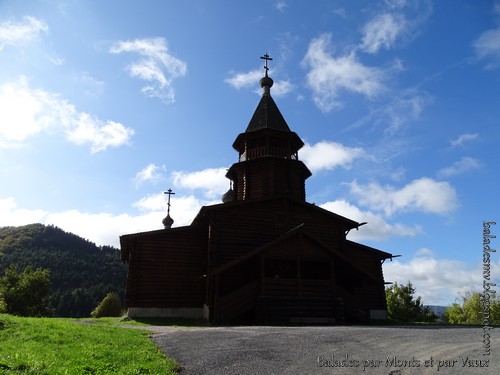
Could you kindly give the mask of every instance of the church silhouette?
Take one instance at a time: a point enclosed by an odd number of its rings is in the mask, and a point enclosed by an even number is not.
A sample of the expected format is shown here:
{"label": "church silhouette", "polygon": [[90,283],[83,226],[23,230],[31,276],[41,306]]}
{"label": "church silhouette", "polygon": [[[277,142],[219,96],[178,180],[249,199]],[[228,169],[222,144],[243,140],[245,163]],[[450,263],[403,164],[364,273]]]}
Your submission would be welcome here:
{"label": "church silhouette", "polygon": [[304,144],[298,135],[290,129],[271,95],[273,81],[269,76],[267,62],[272,59],[267,54],[262,57],[265,61],[265,75],[260,81],[263,94],[245,131],[236,137],[233,146],[238,153],[238,161],[229,168],[226,177],[230,180],[231,188],[222,196],[222,203],[202,207],[190,225],[172,228],[169,198],[169,211],[164,221],[165,229],[120,236],[122,261],[129,263],[125,302],[130,317],[174,317],[203,318],[215,324],[294,323],[341,324],[347,322],[365,322],[386,317],[386,302],[382,263],[394,255],[345,239],[348,232],[367,223],[359,223],[306,202],[305,180],[312,175],[307,167],[299,158],[299,150]]}

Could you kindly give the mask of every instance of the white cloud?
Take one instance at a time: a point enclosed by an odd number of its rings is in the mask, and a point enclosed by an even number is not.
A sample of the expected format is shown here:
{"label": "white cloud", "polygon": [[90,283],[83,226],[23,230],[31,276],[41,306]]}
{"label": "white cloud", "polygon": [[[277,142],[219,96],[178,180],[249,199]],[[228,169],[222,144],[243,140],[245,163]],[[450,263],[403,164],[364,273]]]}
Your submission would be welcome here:
{"label": "white cloud", "polygon": [[[481,265],[472,266],[463,262],[456,260],[436,258],[432,252],[426,249],[420,249],[410,260],[405,262],[403,258],[396,258],[399,260],[387,261],[383,264],[384,279],[388,282],[395,282],[406,285],[407,281],[411,281],[416,290],[416,295],[422,296],[422,302],[427,305],[448,305],[454,302],[461,292],[475,288],[479,291],[482,287],[482,270]],[[493,266],[498,269],[500,262]]]}
{"label": "white cloud", "polygon": [[381,48],[390,49],[393,45],[398,37],[405,29],[407,25],[405,17],[399,14],[385,13],[378,15],[368,23],[367,23],[363,29],[363,37],[361,45],[361,49],[371,54],[378,52]]}
{"label": "white cloud", "polygon": [[[284,96],[293,90],[294,86],[290,81],[279,80],[274,82],[273,87],[272,85],[271,93],[273,97],[282,97]],[[259,93],[261,92],[259,89]]]}
{"label": "white cloud", "polygon": [[17,45],[35,40],[42,32],[47,33],[49,29],[47,24],[43,21],[31,16],[25,16],[22,21],[17,23],[9,21],[0,24],[0,51],[2,51],[5,46],[12,45]]}
{"label": "white cloud", "polygon": [[242,88],[255,87],[263,75],[262,70],[258,69],[243,73],[233,73],[230,77],[225,79],[224,82],[225,82],[234,88],[238,90]]}
{"label": "white cloud", "polygon": [[[38,223],[57,226],[66,231],[74,233],[99,245],[108,245],[119,247],[119,236],[125,234],[161,229],[163,228],[162,220],[166,216],[167,206],[164,194],[159,194],[145,197],[134,203],[133,207],[139,209],[140,214],[132,215],[127,213],[117,214],[102,212],[83,212],[75,209],[58,212],[50,212],[38,209],[19,208],[14,198],[8,198],[0,199],[0,226],[17,226]],[[213,204],[218,202],[200,200],[193,196],[176,196],[172,197],[171,215],[174,220],[173,227],[189,225],[203,205]]]}
{"label": "white cloud", "polygon": [[[201,200],[193,195],[179,195],[177,194],[172,196],[170,214],[174,221],[173,227],[180,226],[189,225],[197,215],[202,206],[220,203],[220,200]],[[147,223],[153,229],[163,226],[161,222],[166,215],[167,211],[167,199],[163,193],[158,194],[153,194],[142,198],[138,201],[133,203],[133,207],[139,209],[143,214],[141,215],[154,215],[155,220]]]}
{"label": "white cloud", "polygon": [[335,58],[329,52],[331,41],[331,34],[324,34],[310,42],[307,52],[303,60],[303,65],[311,70],[307,75],[307,82],[309,86],[313,91],[313,97],[316,104],[323,112],[328,112],[334,109],[340,108],[342,104],[338,97],[342,91],[360,94],[370,98],[373,98],[384,90],[383,82],[384,76],[383,72],[379,69],[366,66],[358,61],[354,52]]}
{"label": "white cloud", "polygon": [[134,39],[136,40],[120,41],[114,43],[110,49],[110,53],[117,54],[126,52],[139,54],[142,58],[128,66],[127,70],[131,76],[147,81],[147,85],[143,87],[141,91],[147,96],[158,98],[167,103],[175,102],[175,92],[172,86],[172,80],[178,77],[184,76],[187,72],[187,64],[183,61],[173,56],[170,52],[167,46],[167,42],[165,38],[157,37],[159,38]]}
{"label": "white cloud", "polygon": [[91,153],[103,151],[109,147],[117,147],[128,143],[130,138],[135,133],[132,129],[124,127],[122,124],[111,121],[104,123],[98,119],[86,113],[76,113],[73,106],[70,105],[67,121],[70,123],[70,128],[66,132],[68,139],[76,144],[81,145],[87,143],[91,143]]}
{"label": "white cloud", "polygon": [[22,146],[29,137],[41,132],[51,130],[57,130],[65,134],[68,140],[76,144],[90,144],[92,153],[102,151],[110,147],[117,147],[128,143],[134,131],[117,122],[111,121],[103,121],[87,113],[78,111],[72,104],[55,94],[39,89],[32,89],[25,78],[21,77],[17,82],[6,83],[0,86],[0,141],[0,147]]}
{"label": "white cloud", "polygon": [[465,142],[467,142],[475,140],[479,137],[478,133],[470,134],[471,133],[468,133],[460,135],[457,139],[455,139],[450,141],[451,145],[454,147],[459,146],[463,146]]}
{"label": "white cloud", "polygon": [[477,56],[479,59],[492,58],[498,62],[500,61],[500,28],[489,30],[481,34],[481,35],[474,43],[474,47],[476,51]]}
{"label": "white cloud", "polygon": [[409,227],[399,223],[391,224],[387,223],[382,217],[370,211],[362,211],[357,207],[344,200],[338,200],[331,202],[327,202],[320,205],[320,207],[358,222],[367,222],[368,224],[360,227],[359,230],[351,230],[348,235],[348,239],[355,241],[371,240],[376,241],[384,240],[389,238],[401,236],[402,237],[412,237],[421,233],[423,231],[419,226]]}
{"label": "white cloud", "polygon": [[419,211],[436,214],[447,214],[457,209],[458,203],[455,190],[449,183],[438,181],[424,177],[413,181],[398,190],[391,186],[381,186],[377,183],[371,183],[367,185],[358,185],[355,181],[350,184],[350,190],[352,194],[356,196],[361,204],[377,211],[383,211],[386,215],[390,215],[401,212],[415,211]]}
{"label": "white cloud", "polygon": [[183,172],[177,171],[172,173],[174,185],[176,186],[193,190],[202,190],[205,196],[209,199],[218,198],[229,189],[229,180],[225,176],[227,172],[227,168],[209,168],[201,171],[191,172]]}
{"label": "white cloud", "polygon": [[316,172],[324,169],[329,170],[341,166],[349,169],[353,161],[362,157],[365,155],[365,151],[361,148],[351,148],[335,142],[327,141],[322,141],[312,145],[306,143],[300,152],[300,157],[312,172]]}
{"label": "white cloud", "polygon": [[157,166],[151,163],[145,167],[135,175],[134,182],[137,188],[144,183],[149,182],[156,183],[160,181],[164,178],[162,171],[162,167]]}
{"label": "white cloud", "polygon": [[451,177],[457,175],[468,172],[468,171],[479,168],[481,164],[478,160],[470,157],[462,157],[461,160],[457,161],[450,166],[442,169],[438,172],[438,177],[443,178]]}
{"label": "white cloud", "polygon": [[0,199],[0,226],[18,226],[37,222],[41,222],[46,216],[48,212],[38,209],[31,210],[29,209],[18,208],[17,204],[15,199],[11,197]]}

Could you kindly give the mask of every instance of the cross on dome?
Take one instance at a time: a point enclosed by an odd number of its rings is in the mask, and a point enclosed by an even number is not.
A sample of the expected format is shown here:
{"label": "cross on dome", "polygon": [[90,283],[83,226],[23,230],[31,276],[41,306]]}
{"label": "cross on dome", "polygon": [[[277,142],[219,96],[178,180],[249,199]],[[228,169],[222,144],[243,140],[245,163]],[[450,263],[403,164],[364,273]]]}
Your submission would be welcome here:
{"label": "cross on dome", "polygon": [[268,69],[269,71],[268,65],[268,61],[272,61],[273,59],[266,53],[265,55],[260,57],[261,59],[265,60],[265,66],[264,66],[266,78],[268,75]]}

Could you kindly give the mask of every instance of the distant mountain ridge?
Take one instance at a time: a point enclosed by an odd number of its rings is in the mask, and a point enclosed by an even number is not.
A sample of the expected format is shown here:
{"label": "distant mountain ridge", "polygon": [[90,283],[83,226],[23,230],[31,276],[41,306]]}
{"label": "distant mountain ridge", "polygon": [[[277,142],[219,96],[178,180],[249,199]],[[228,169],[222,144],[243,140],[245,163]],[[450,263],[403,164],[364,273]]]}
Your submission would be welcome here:
{"label": "distant mountain ridge", "polygon": [[86,317],[109,292],[118,292],[123,299],[127,270],[125,265],[120,261],[119,250],[110,246],[99,246],[72,233],[66,232],[57,227],[40,224],[31,224],[26,226],[0,228],[0,274],[11,264],[17,264],[23,269],[29,265],[36,268],[45,268],[50,270],[51,276],[51,301],[55,310],[55,316],[72,317]]}

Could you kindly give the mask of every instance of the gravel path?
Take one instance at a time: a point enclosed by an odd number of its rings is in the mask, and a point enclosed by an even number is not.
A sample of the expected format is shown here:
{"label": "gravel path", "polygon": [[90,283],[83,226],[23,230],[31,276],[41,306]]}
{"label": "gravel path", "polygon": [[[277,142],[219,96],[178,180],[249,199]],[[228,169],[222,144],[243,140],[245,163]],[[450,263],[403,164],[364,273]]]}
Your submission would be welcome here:
{"label": "gravel path", "polygon": [[483,328],[405,327],[380,327],[334,326],[330,327],[239,327],[183,328],[155,327],[153,337],[167,356],[173,359],[183,367],[182,375],[230,375],[326,374],[392,374],[500,374],[500,329],[491,329],[491,354],[483,357]]}

